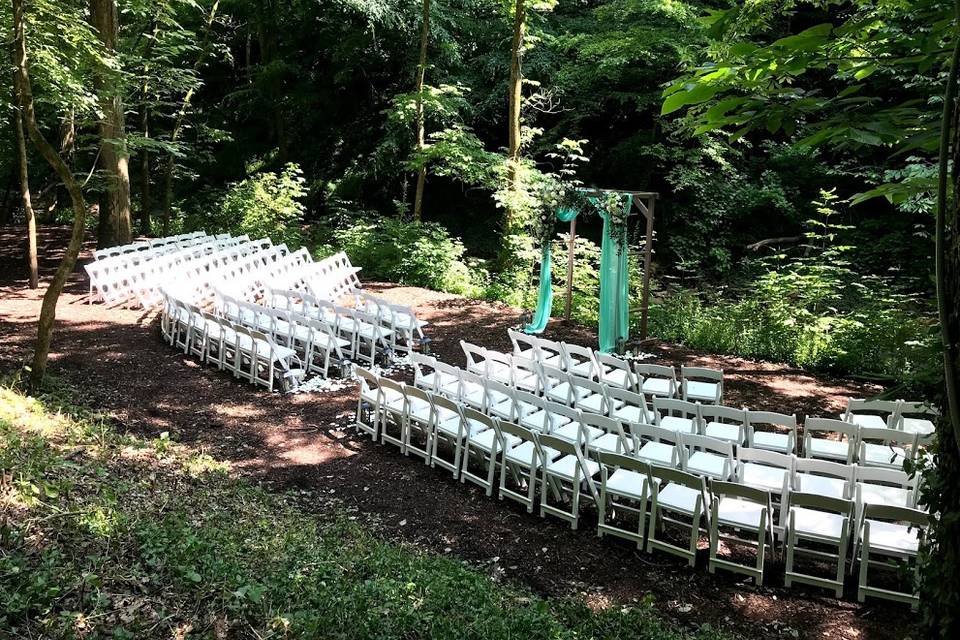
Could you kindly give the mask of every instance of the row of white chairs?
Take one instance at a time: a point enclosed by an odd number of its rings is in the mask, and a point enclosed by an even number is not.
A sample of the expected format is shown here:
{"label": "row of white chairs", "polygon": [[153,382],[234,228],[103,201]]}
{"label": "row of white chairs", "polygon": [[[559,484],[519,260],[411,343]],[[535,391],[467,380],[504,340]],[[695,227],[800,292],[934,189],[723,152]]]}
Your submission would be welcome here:
{"label": "row of white chairs", "polygon": [[175,244],[184,241],[206,236],[206,232],[201,231],[140,241],[97,250],[93,254],[94,260],[98,260],[121,255],[126,253],[146,251],[171,244]]}
{"label": "row of white chairs", "polygon": [[285,389],[295,388],[305,377],[304,365],[293,348],[276,343],[271,336],[258,329],[210,313],[163,290],[162,295],[164,300],[161,311],[161,329],[164,339],[187,354],[194,355],[202,362],[230,372],[236,377],[271,390],[278,386]]}
{"label": "row of white chairs", "polygon": [[219,248],[215,251],[202,255],[186,256],[180,253],[174,259],[163,259],[149,263],[137,288],[137,296],[145,308],[151,308],[160,303],[160,290],[164,288],[186,301],[202,306],[207,305],[213,296],[214,287],[232,274],[250,273],[285,258],[289,252],[285,244],[274,246],[268,237]]}
{"label": "row of white chairs", "polygon": [[85,266],[90,282],[90,303],[96,297],[109,304],[138,302],[145,307],[153,306],[159,302],[156,291],[159,286],[170,282],[184,264],[211,256],[230,248],[246,247],[250,250],[263,244],[263,240],[250,243],[246,235],[235,238],[196,237],[192,239],[189,246],[170,245],[146,252],[127,254],[94,262]]}
{"label": "row of white chairs", "polygon": [[[557,402],[548,405],[541,428],[531,428],[481,410],[471,393],[456,397],[400,383],[359,368],[360,383],[356,427],[385,443],[397,445],[405,455],[418,454],[426,463],[451,470],[455,478],[476,483],[491,495],[497,487],[500,497],[516,500],[533,513],[539,491],[540,516],[555,515],[578,527],[580,499],[595,502],[598,513],[598,535],[616,535],[636,542],[638,547],[672,552],[694,565],[703,522],[710,538],[709,571],[720,568],[738,571],[762,583],[765,558],[779,536],[786,553],[785,583],[800,582],[830,588],[840,597],[851,543],[853,560],[860,560],[859,599],[869,595],[903,600],[917,605],[913,589],[899,593],[867,584],[867,569],[880,558],[915,558],[927,516],[914,508],[916,491],[904,473],[886,469],[864,469],[818,460],[806,460],[762,450],[739,449],[735,459],[731,445],[693,434],[679,434],[648,425],[628,439],[621,423],[606,416],[583,413]],[[748,565],[718,555],[720,539],[750,544],[756,548],[756,562]],[[793,561],[799,553],[834,562],[836,573],[827,577],[801,572]],[[686,526],[687,544],[680,547],[657,533],[664,522]],[[480,463],[480,473],[471,470],[471,461]],[[744,533],[754,534],[755,539],[742,539]],[[834,552],[822,552],[823,546],[835,548]],[[444,454],[439,445],[453,450]],[[671,437],[680,447],[666,442]]]}
{"label": "row of white chairs", "polygon": [[631,363],[613,354],[605,353],[580,345],[550,340],[509,329],[508,334],[513,346],[512,355],[562,369],[578,377],[601,380],[609,384],[650,395],[719,404],[723,398],[723,371],[709,368],[681,366],[679,379],[674,367],[638,362]]}
{"label": "row of white chairs", "polygon": [[263,332],[277,344],[294,349],[303,363],[307,373],[316,373],[328,378],[331,363],[341,370],[352,357],[352,342],[342,337],[337,316],[332,318],[319,314],[306,314],[299,311],[282,309],[245,301],[218,290],[215,299],[215,311],[217,315],[234,323]]}
{"label": "row of white chairs", "polygon": [[423,328],[427,323],[418,319],[412,308],[402,305],[392,304],[380,298],[358,291],[353,296],[355,303],[353,307],[344,306],[300,291],[268,289],[264,301],[269,306],[301,313],[307,316],[320,318],[335,327],[338,333],[349,340],[351,359],[371,364],[375,361],[378,354],[385,351],[410,353],[417,341],[423,338]]}
{"label": "row of white chairs", "polygon": [[937,408],[926,402],[909,402],[901,399],[895,400],[870,400],[849,398],[844,412],[840,416],[842,420],[859,426],[874,429],[893,429],[922,436],[929,436],[935,432],[935,422],[939,416]]}

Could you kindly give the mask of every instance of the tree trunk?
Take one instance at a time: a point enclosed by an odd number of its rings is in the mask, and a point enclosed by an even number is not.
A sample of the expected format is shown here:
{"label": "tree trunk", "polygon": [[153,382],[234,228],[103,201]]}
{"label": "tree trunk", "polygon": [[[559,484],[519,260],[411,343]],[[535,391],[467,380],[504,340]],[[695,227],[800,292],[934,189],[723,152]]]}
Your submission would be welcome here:
{"label": "tree trunk", "polygon": [[67,188],[75,214],[71,237],[64,256],[43,297],[38,324],[38,332],[29,381],[34,390],[39,387],[45,374],[55,319],[57,302],[67,278],[73,269],[83,241],[87,208],[80,186],[63,160],[43,136],[37,126],[32,91],[27,64],[27,53],[24,35],[24,0],[12,0],[13,22],[14,63],[18,79],[19,108],[30,138],[40,153],[56,172]]}
{"label": "tree trunk", "polygon": [[[936,223],[936,273],[937,299],[943,355],[944,399],[941,404],[943,414],[938,424],[936,465],[923,496],[929,511],[935,515],[930,537],[933,544],[933,554],[924,563],[921,601],[925,609],[924,623],[929,637],[956,637],[960,630],[960,591],[955,573],[960,566],[960,444],[960,362],[958,358],[960,340],[960,217],[960,140],[960,110],[956,101],[960,57],[960,0],[955,0],[954,46],[944,99],[941,130]],[[948,198],[948,185],[952,182],[952,199]]]}
{"label": "tree trunk", "polygon": [[[124,109],[120,93],[114,82],[100,74],[96,81],[102,115],[99,127],[102,147],[100,158],[102,167],[107,177],[107,197],[103,199],[98,228],[98,247],[106,247],[130,242],[131,236],[129,154],[126,143]],[[90,0],[91,21],[109,56],[114,54],[119,36],[119,22],[116,0]]]}
{"label": "tree trunk", "polygon": [[[142,234],[151,235],[151,213],[153,205],[152,198],[150,166],[151,168],[149,149],[143,148],[140,153],[140,176],[141,180],[140,191],[140,226]],[[150,134],[149,125],[149,111],[145,101],[140,107],[141,131],[144,139],[148,139]]]}
{"label": "tree trunk", "polygon": [[[169,234],[169,226],[172,210],[173,183],[176,164],[176,157],[172,153],[167,155],[163,177],[162,226],[162,234],[165,236]],[[193,66],[195,72],[199,71],[208,53],[212,30],[217,13],[220,0],[214,0],[206,20],[204,36],[199,55]],[[170,135],[170,143],[174,144],[177,142],[194,95],[197,87],[191,87],[185,95],[176,116]]]}
{"label": "tree trunk", "polygon": [[525,0],[516,0],[514,26],[511,50],[511,60],[509,86],[508,107],[508,177],[513,187],[518,188],[519,172],[519,164],[521,152],[522,64],[523,45],[526,29],[526,13]]}
{"label": "tree trunk", "polygon": [[[416,104],[416,147],[418,152],[422,152],[425,146],[425,116],[423,100],[423,95],[429,38],[430,0],[422,0],[422,24],[420,42],[419,59],[416,77],[415,90],[417,95]],[[413,216],[414,220],[419,221],[422,216],[422,207],[426,174],[426,166],[421,166],[418,172],[416,186]]]}
{"label": "tree trunk", "polygon": [[[39,285],[36,227],[36,221],[31,199],[31,194],[29,184],[29,168],[23,122],[18,109],[13,116],[19,173],[18,173],[21,197],[27,230],[26,264],[27,262],[29,287],[35,290]],[[14,103],[18,105],[22,103],[19,74],[14,73],[13,79],[14,95]],[[16,49],[11,51],[12,62],[16,64]]]}

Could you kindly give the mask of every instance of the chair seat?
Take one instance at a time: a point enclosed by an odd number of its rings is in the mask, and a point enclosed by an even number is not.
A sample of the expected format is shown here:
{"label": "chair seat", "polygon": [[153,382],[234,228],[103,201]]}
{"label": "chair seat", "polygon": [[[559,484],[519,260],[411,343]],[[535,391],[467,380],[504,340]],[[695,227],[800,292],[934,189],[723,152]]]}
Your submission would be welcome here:
{"label": "chair seat", "polygon": [[432,416],[432,410],[430,404],[421,400],[414,399],[409,402],[408,415],[409,413],[410,418],[416,421],[426,423],[430,421]]}
{"label": "chair seat", "polygon": [[505,420],[513,420],[514,402],[509,398],[498,402],[489,404],[488,413],[489,413]]}
{"label": "chair seat", "polygon": [[910,434],[929,435],[935,431],[935,426],[932,421],[925,419],[904,417],[903,420],[903,431]]}
{"label": "chair seat", "polygon": [[644,411],[641,407],[633,405],[625,405],[619,408],[612,409],[610,413],[612,417],[621,421],[636,424],[645,424],[647,419]]}
{"label": "chair seat", "polygon": [[[887,421],[880,416],[867,414],[854,414],[845,420],[850,423],[863,428],[887,428]],[[842,415],[840,419],[844,419]]]}
{"label": "chair seat", "polygon": [[568,399],[571,395],[576,399],[582,398],[591,392],[581,387],[574,387],[571,394],[571,385],[567,382],[562,382],[547,390],[545,394],[548,399],[564,404],[568,404]]}
{"label": "chair seat", "polygon": [[577,422],[569,422],[555,430],[551,431],[551,435],[572,442],[576,442],[581,436],[581,426],[583,430],[583,435],[587,441],[591,441],[604,433],[601,429],[595,427],[582,425]]}
{"label": "chair seat", "polygon": [[485,390],[481,385],[472,383],[464,383],[461,388],[461,398],[464,403],[474,407],[482,407],[485,401]]}
{"label": "chair seat", "polygon": [[645,378],[641,388],[645,394],[660,396],[671,397],[675,394],[673,383],[674,382],[666,378]]}
{"label": "chair seat", "polygon": [[443,394],[456,394],[459,388],[459,381],[457,377],[447,374],[434,372],[423,376],[421,379],[421,388],[427,388],[431,389],[436,388]]}
{"label": "chair seat", "polygon": [[786,469],[757,464],[748,462],[743,464],[743,477],[740,482],[747,486],[778,492],[782,491],[784,486],[784,481],[788,473]]}
{"label": "chair seat", "polygon": [[538,389],[540,383],[539,376],[533,373],[520,373],[515,376],[514,382],[514,386],[519,389],[526,391],[534,391]]}
{"label": "chair seat", "polygon": [[[546,466],[547,472],[551,475],[557,476],[565,480],[572,481],[579,465],[579,461],[576,455],[566,455],[553,461]],[[599,470],[599,463],[588,459],[584,461],[586,469],[581,468],[581,478],[594,476]]]}
{"label": "chair seat", "polygon": [[697,400],[709,402],[715,402],[719,401],[719,384],[691,380],[686,381],[686,396],[688,400],[695,401]]}
{"label": "chair seat", "polygon": [[846,461],[848,458],[848,454],[850,446],[847,441],[840,441],[818,438],[809,440],[807,453],[810,457],[833,460]]}
{"label": "chair seat", "polygon": [[891,447],[886,445],[870,443],[864,443],[864,454],[859,463],[869,466],[880,466],[892,468],[901,469],[906,458],[906,454],[903,448],[895,446]]}
{"label": "chair seat", "polygon": [[846,491],[847,482],[844,479],[803,473],[796,475],[797,484],[796,489],[801,492],[814,494],[833,498],[844,499],[848,498]]}
{"label": "chair seat", "polygon": [[689,456],[687,463],[687,471],[693,473],[720,480],[727,480],[731,472],[732,465],[729,464],[729,459],[723,456],[704,451],[696,451]]}
{"label": "chair seat", "polygon": [[512,369],[507,365],[499,362],[493,363],[492,362],[487,364],[487,368],[486,372],[481,370],[476,373],[483,375],[490,379],[507,384],[512,384]]}
{"label": "chair seat", "polygon": [[646,474],[640,473],[626,469],[618,469],[608,477],[605,487],[607,492],[616,495],[640,500],[649,495],[647,484],[648,478]]}
{"label": "chair seat", "polygon": [[[539,468],[541,463],[539,456],[534,455],[535,445],[532,441],[526,440],[506,452],[505,457],[510,463],[527,468],[535,468]],[[543,451],[549,461],[553,461],[561,454],[555,450],[544,447]]]}
{"label": "chair seat", "polygon": [[793,447],[789,435],[785,434],[763,431],[755,431],[753,437],[753,447],[755,448],[773,451],[788,454],[793,452]]}
{"label": "chair seat", "polygon": [[[458,417],[439,422],[436,429],[448,436],[456,438],[460,433],[461,421]],[[488,427],[484,424],[473,420],[467,419],[464,428],[464,432],[461,437],[465,436],[468,437],[479,433]]]}
{"label": "chair seat", "polygon": [[633,447],[632,442],[628,440],[625,442],[615,433],[606,433],[596,438],[590,440],[588,444],[588,449],[595,451],[602,451],[618,453],[627,453],[631,452]]}
{"label": "chair seat", "polygon": [[724,496],[718,503],[717,518],[720,524],[749,529],[755,531],[759,530],[761,518],[764,506],[757,503]]}
{"label": "chair seat", "polygon": [[595,368],[592,362],[588,361],[581,361],[583,362],[578,362],[567,369],[568,373],[583,378],[592,378],[595,372]]}
{"label": "chair seat", "polygon": [[693,420],[691,419],[674,416],[666,416],[661,418],[659,426],[676,432],[693,434],[697,432],[696,426]]}
{"label": "chair seat", "polygon": [[[660,489],[658,495],[658,506],[687,515],[693,515],[700,492],[687,486],[675,483],[671,483]],[[703,504],[701,508],[706,507]]]}
{"label": "chair seat", "polygon": [[[496,433],[494,429],[486,429],[478,433],[471,433],[468,439],[470,445],[488,452],[492,450],[494,442],[496,438]],[[508,449],[516,445],[520,440],[519,438],[510,434],[504,434],[505,444]]]}
{"label": "chair seat", "polygon": [[789,510],[794,515],[794,532],[802,537],[811,538],[822,541],[839,543],[843,535],[843,525],[846,518],[840,514],[800,507],[794,507]]}
{"label": "chair seat", "polygon": [[604,396],[600,394],[591,394],[578,399],[575,406],[585,412],[600,414],[606,414],[605,407],[606,402]]}
{"label": "chair seat", "polygon": [[674,466],[674,460],[676,449],[673,445],[660,442],[648,441],[642,445],[636,455],[639,458],[657,464],[670,467]]}
{"label": "chair seat", "polygon": [[863,504],[873,504],[908,507],[913,507],[913,494],[910,490],[900,487],[882,485],[866,483],[858,483],[860,494],[860,499]]}
{"label": "chair seat", "polygon": [[899,524],[873,520],[866,520],[870,525],[869,543],[871,552],[878,551],[906,555],[916,555],[919,547],[919,528]]}
{"label": "chair seat", "polygon": [[632,380],[630,374],[626,370],[615,368],[609,368],[604,371],[602,378],[605,383],[609,385],[625,389],[630,389]]}
{"label": "chair seat", "polygon": [[703,434],[715,439],[733,443],[739,445],[743,445],[743,439],[742,437],[743,429],[741,425],[715,422],[709,422],[706,426]]}

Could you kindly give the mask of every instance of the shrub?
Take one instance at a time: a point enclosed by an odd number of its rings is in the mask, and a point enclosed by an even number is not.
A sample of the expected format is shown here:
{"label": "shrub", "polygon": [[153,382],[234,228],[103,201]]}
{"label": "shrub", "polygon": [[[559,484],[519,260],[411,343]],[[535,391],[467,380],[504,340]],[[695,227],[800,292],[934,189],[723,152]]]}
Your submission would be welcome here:
{"label": "shrub", "polygon": [[466,249],[459,239],[451,237],[444,227],[436,223],[408,222],[393,218],[383,218],[372,222],[356,222],[335,233],[335,244],[347,253],[354,264],[363,268],[363,276],[368,279],[381,279],[402,284],[425,287],[441,291],[474,296],[480,295],[486,272],[477,264],[469,264],[462,259]]}
{"label": "shrub", "polygon": [[287,164],[280,173],[262,172],[230,185],[214,207],[213,215],[203,212],[189,216],[183,225],[187,229],[201,228],[209,232],[229,232],[235,235],[247,234],[252,238],[270,237],[275,243],[285,243],[291,248],[298,248],[302,242],[300,227],[305,211],[303,201],[307,194],[302,172],[296,164]]}

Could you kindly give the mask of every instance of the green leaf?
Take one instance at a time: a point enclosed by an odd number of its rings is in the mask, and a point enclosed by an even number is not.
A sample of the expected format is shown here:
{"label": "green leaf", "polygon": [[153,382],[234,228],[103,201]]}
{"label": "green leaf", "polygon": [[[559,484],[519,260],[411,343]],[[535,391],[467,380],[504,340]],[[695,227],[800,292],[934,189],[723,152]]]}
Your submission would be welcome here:
{"label": "green leaf", "polygon": [[661,111],[661,115],[666,115],[675,111],[683,107],[702,103],[712,98],[717,93],[718,88],[714,86],[701,84],[695,84],[691,89],[675,93],[667,97],[663,104]]}

